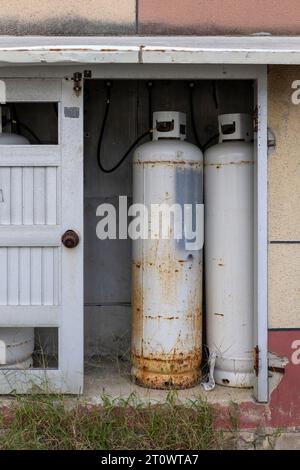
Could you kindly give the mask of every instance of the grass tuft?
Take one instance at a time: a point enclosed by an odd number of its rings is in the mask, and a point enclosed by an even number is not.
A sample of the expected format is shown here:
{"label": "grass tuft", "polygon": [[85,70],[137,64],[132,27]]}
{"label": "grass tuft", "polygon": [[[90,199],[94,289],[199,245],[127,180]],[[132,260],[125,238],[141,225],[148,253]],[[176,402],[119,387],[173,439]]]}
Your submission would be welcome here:
{"label": "grass tuft", "polygon": [[186,406],[178,400],[175,392],[170,392],[164,404],[146,406],[140,402],[136,396],[132,395],[126,400],[119,399],[113,400],[107,397],[103,397],[103,406],[82,405],[78,400],[72,408],[65,397],[55,396],[36,395],[16,397],[15,402],[9,409],[4,407],[0,412],[0,450],[22,450],[26,449],[33,450],[135,450],[139,449],[152,450],[184,450],[221,449],[223,445],[222,432],[214,430],[212,414],[208,404],[201,399],[192,401]]}

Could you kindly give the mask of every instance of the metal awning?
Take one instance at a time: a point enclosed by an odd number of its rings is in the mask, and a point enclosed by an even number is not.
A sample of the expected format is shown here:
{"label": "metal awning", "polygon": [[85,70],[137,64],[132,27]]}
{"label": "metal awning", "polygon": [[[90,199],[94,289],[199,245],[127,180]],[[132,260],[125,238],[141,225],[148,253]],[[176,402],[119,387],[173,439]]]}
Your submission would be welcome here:
{"label": "metal awning", "polygon": [[30,37],[0,36],[0,66],[25,65],[61,65],[84,64],[119,63],[135,64],[144,63],[161,63],[194,64],[198,63],[219,64],[300,64],[300,37],[255,36],[235,37],[222,36],[210,37],[182,36],[162,36],[144,37],[140,36],[112,37]]}

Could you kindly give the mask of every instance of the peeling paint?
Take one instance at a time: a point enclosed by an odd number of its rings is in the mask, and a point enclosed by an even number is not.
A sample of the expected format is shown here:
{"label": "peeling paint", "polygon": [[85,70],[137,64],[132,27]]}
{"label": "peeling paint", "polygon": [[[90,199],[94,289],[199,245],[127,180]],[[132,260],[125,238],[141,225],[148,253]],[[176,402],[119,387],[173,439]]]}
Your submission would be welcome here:
{"label": "peeling paint", "polygon": [[[284,369],[289,362],[288,358],[286,357],[281,357],[275,353],[270,352],[268,353],[269,369],[269,392],[271,395],[273,391],[278,387],[280,383],[283,379],[283,373],[276,372],[276,368],[278,370],[282,368],[284,371]],[[272,368],[274,368],[274,371],[272,371]]]}

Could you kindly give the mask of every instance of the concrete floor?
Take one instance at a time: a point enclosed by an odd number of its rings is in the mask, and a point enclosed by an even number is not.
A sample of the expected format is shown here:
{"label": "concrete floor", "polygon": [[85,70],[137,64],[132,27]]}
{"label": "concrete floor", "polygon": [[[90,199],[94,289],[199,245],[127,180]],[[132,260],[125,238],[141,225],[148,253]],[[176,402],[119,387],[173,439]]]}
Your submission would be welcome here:
{"label": "concrete floor", "polygon": [[[147,403],[159,403],[165,401],[169,392],[162,390],[154,390],[141,387],[132,383],[130,377],[130,363],[116,360],[100,359],[88,361],[85,367],[85,383],[84,394],[82,398],[85,402],[93,404],[101,404],[104,396],[113,399],[127,399],[132,395],[136,396],[138,402]],[[186,403],[190,400],[193,400],[201,398],[207,400],[208,403],[225,404],[232,402],[237,403],[253,401],[251,389],[238,389],[220,386],[216,386],[214,390],[207,392],[199,385],[190,389],[177,391],[178,399]]]}

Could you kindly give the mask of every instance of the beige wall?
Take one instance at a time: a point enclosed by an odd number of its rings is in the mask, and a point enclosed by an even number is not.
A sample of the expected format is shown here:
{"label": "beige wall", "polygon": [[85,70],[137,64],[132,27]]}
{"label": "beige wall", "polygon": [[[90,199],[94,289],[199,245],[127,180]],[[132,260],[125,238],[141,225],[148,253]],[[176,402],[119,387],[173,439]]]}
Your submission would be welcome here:
{"label": "beige wall", "polygon": [[130,0],[54,0],[0,0],[0,35],[84,35],[117,34],[135,34],[136,30],[136,0]]}
{"label": "beige wall", "polygon": [[[291,100],[292,90],[291,85],[294,80],[300,80],[300,66],[272,66],[269,71],[268,82],[268,124],[275,133],[277,142],[276,149],[270,155],[268,160],[269,168],[268,178],[269,216],[269,241],[300,241],[300,105],[294,105]],[[286,244],[269,244],[269,328],[293,328],[300,327],[300,244]]]}

